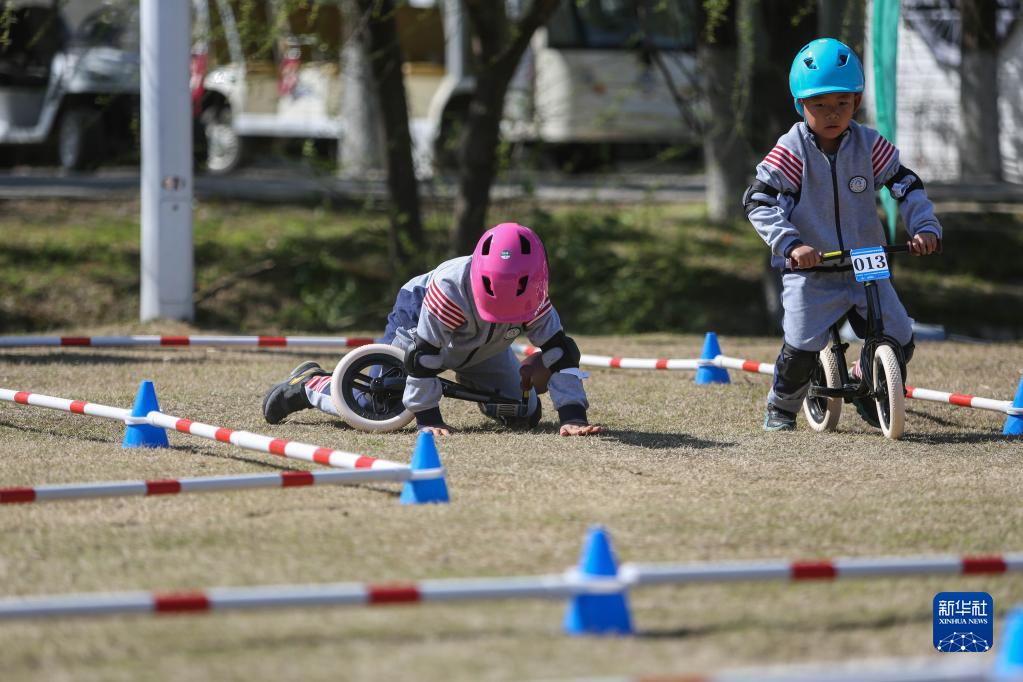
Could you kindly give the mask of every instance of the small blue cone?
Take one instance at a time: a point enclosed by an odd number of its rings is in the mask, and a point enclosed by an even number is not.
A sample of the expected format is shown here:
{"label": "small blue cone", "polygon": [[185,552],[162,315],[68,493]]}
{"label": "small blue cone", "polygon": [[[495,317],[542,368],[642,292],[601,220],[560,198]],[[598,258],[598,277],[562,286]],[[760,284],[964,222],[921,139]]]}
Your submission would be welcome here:
{"label": "small blue cone", "polygon": [[[420,480],[410,480],[405,482],[400,498],[402,504],[447,503],[449,499],[445,478],[441,477],[436,479]],[[426,432],[418,433],[416,445],[412,456],[411,467],[412,471],[441,468],[441,465],[433,434]]]}
{"label": "small blue cone", "polygon": [[[1011,414],[1007,415],[1003,430],[1003,435],[1023,435],[1023,414]],[[1012,404],[1013,408],[1023,410],[1023,378],[1021,378],[1015,397]]]}
{"label": "small blue cone", "polygon": [[[168,440],[165,429],[146,424],[127,425],[122,445],[125,448],[148,447],[152,448],[165,447],[169,446]],[[150,411],[160,411],[153,382],[149,380],[143,380],[140,385],[131,413],[132,417],[145,417]]]}
{"label": "small blue cone", "polygon": [[1005,618],[1005,624],[1000,635],[1001,645],[997,647],[992,679],[997,680],[1018,680],[1023,679],[1023,605],[1017,605],[1010,609]]}
{"label": "small blue cone", "polygon": [[[625,593],[618,594],[584,595],[575,595],[571,600],[563,621],[563,628],[566,633],[572,635],[604,635],[609,634],[628,635],[634,632]],[[617,576],[617,565],[606,529],[600,526],[594,526],[589,529],[580,560],[578,569],[582,577],[606,578]]]}
{"label": "small blue cone", "polygon": [[[724,384],[730,383],[729,375],[726,369],[722,367],[704,366],[697,369],[695,377],[695,383],[699,385],[719,383]],[[712,360],[717,356],[721,354],[719,343],[715,332],[707,332],[706,335],[702,353],[700,357],[701,360]]]}

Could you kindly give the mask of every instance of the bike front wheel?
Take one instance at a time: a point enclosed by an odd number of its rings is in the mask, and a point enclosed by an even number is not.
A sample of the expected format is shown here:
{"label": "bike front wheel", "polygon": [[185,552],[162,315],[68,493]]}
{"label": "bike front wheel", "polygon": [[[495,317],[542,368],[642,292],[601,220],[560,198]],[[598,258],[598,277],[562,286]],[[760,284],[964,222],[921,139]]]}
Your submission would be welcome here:
{"label": "bike front wheel", "polygon": [[[805,417],[812,430],[819,432],[835,430],[841,416],[842,398],[812,397],[808,395],[805,399],[803,405]],[[841,387],[843,381],[834,351],[830,348],[826,348],[819,353],[817,364],[811,378],[811,385],[824,386],[831,388]]]}
{"label": "bike front wheel", "polygon": [[345,355],[336,366],[331,379],[331,400],[343,420],[356,429],[372,432],[384,432],[397,430],[408,424],[415,416],[403,406],[402,397],[406,375],[403,362],[404,354],[400,349],[388,344],[369,344],[358,348]]}
{"label": "bike front wheel", "polygon": [[896,353],[889,345],[883,344],[877,347],[873,359],[873,386],[881,430],[887,439],[900,439],[904,432],[905,411],[904,407],[905,395],[902,373]]}

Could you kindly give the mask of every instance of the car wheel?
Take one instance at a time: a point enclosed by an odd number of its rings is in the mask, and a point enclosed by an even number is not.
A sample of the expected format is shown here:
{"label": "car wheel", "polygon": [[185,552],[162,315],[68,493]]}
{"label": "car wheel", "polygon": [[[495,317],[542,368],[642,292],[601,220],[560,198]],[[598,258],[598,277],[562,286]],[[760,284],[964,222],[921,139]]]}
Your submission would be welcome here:
{"label": "car wheel", "polygon": [[205,147],[206,151],[205,160],[206,170],[212,175],[226,175],[238,168],[242,160],[242,140],[232,125],[230,108],[226,107],[210,108],[203,112],[201,119],[205,138]]}
{"label": "car wheel", "polygon": [[66,110],[61,118],[58,134],[58,152],[61,165],[64,169],[71,171],[91,170],[100,164],[103,145],[103,131],[100,111],[85,107],[76,107]]}

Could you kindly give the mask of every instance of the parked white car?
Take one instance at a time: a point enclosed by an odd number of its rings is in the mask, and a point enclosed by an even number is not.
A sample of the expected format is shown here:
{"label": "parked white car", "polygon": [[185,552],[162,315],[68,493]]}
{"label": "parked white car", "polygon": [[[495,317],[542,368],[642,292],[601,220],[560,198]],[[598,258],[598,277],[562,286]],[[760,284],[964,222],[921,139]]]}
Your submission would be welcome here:
{"label": "parked white car", "polygon": [[137,2],[105,2],[85,16],[78,26],[70,31],[60,3],[5,0],[5,13],[9,18],[10,42],[0,49],[0,145],[40,145],[55,142],[60,163],[67,170],[80,170],[96,166],[109,155],[135,145],[140,69]]}

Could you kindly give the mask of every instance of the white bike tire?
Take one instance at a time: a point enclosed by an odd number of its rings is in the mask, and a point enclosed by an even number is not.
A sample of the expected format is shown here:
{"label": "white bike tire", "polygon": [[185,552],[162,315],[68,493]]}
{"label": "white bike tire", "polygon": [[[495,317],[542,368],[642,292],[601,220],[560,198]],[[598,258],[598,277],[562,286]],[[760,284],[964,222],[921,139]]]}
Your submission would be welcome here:
{"label": "white bike tire", "polygon": [[[843,402],[842,398],[824,398],[826,405],[823,415],[815,416],[814,411],[810,404],[810,400],[822,400],[820,399],[812,399],[808,395],[803,404],[804,417],[812,430],[818,432],[831,431],[835,429],[839,421]],[[826,348],[817,355],[824,372],[825,384],[828,388],[836,388],[841,386],[842,380],[837,360],[831,348]]]}
{"label": "white bike tire", "polygon": [[362,416],[349,407],[343,397],[341,388],[342,378],[350,367],[356,362],[369,355],[376,354],[383,354],[388,355],[400,361],[404,360],[404,353],[397,347],[387,344],[369,344],[360,347],[344,355],[335,368],[331,380],[331,400],[342,419],[354,428],[369,432],[388,432],[400,429],[409,423],[414,418],[414,414],[407,409],[395,417],[384,420],[373,420]]}
{"label": "white bike tire", "polygon": [[[875,400],[882,432],[886,438],[894,440],[901,438],[904,432],[905,409],[904,404],[904,387],[900,365],[894,350],[889,345],[879,345],[874,355],[873,365],[874,391],[880,389],[880,376],[883,371],[888,401],[887,411],[880,400]],[[888,414],[888,419],[884,418],[886,410]]]}

